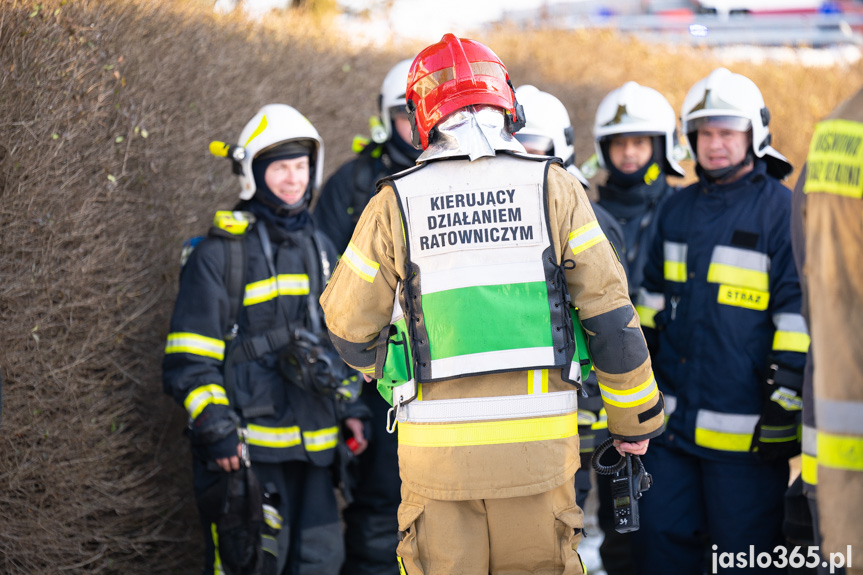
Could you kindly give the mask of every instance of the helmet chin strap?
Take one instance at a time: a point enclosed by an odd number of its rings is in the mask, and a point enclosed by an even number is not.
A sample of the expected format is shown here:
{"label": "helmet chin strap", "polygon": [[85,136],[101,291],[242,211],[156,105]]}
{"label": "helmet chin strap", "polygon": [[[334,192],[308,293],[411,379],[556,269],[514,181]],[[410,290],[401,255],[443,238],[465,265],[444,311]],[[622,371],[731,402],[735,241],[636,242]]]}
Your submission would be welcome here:
{"label": "helmet chin strap", "polygon": [[743,160],[739,163],[721,168],[710,170],[706,169],[699,165],[706,179],[712,183],[722,183],[730,179],[735,175],[743,168],[752,163],[754,159],[753,153],[750,148],[747,152]]}

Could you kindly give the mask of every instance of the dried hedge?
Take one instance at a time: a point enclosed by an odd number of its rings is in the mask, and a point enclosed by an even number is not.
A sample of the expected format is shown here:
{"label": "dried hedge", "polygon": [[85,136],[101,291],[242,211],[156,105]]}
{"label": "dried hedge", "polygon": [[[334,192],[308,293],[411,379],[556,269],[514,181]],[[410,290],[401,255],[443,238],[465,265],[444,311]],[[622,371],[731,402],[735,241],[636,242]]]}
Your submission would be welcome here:
{"label": "dried hedge", "polygon": [[[178,250],[184,238],[204,232],[214,209],[232,205],[237,189],[226,162],[209,157],[206,144],[212,139],[233,139],[258,107],[273,100],[293,104],[313,121],[327,143],[327,174],[348,158],[350,136],[364,131],[380,82],[390,65],[411,52],[354,47],[328,25],[288,13],[255,25],[238,15],[216,16],[206,0],[47,0],[37,4],[3,0],[0,4],[0,323],[3,411],[0,429],[0,573],[190,573],[197,569],[201,543],[191,496],[183,412],[161,393],[159,367],[178,275]],[[678,107],[688,85],[712,67],[702,53],[680,55],[687,67],[669,69],[662,51],[612,36],[499,31],[485,38],[510,65],[516,84],[533,82],[561,97],[574,115],[581,160],[592,152],[589,124],[600,97],[636,72],[647,71]],[[778,142],[799,162],[815,119],[861,84],[861,70],[793,70],[772,66],[740,67],[773,93]],[[629,54],[626,65],[593,68],[611,52]]]}

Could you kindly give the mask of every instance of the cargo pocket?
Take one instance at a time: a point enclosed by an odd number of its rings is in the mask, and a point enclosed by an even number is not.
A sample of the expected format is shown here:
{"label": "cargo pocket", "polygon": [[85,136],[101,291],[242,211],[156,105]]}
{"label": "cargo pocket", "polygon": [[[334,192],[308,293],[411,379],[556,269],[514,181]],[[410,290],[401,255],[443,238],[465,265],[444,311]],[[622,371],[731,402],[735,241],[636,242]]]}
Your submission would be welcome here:
{"label": "cargo pocket", "polygon": [[562,568],[563,575],[579,575],[585,573],[582,561],[576,549],[582,538],[583,516],[582,510],[575,505],[556,514],[555,521],[559,544],[559,552],[555,564],[556,569]]}
{"label": "cargo pocket", "polygon": [[417,523],[424,510],[423,506],[408,502],[401,502],[398,511],[398,533],[399,543],[397,549],[397,559],[401,575],[424,575],[420,561],[417,540]]}

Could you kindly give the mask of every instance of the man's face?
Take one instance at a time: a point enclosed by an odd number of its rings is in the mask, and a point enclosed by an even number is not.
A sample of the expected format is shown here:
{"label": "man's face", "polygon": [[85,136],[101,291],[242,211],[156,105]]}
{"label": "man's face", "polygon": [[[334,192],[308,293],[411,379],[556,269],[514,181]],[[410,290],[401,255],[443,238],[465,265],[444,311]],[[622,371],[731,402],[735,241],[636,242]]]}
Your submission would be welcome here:
{"label": "man's face", "polygon": [[697,132],[697,159],[702,168],[708,170],[719,169],[738,164],[743,161],[750,146],[751,135],[747,132],[734,130],[716,124],[708,123],[698,127]]}
{"label": "man's face", "polygon": [[609,144],[609,158],[614,167],[625,174],[631,174],[641,169],[650,161],[653,156],[653,151],[652,138],[648,136],[617,136],[612,138]]}
{"label": "man's face", "polygon": [[267,185],[273,193],[288,205],[293,205],[299,202],[303,197],[309,184],[310,174],[309,156],[303,156],[298,158],[278,160],[272,163],[266,169],[264,178]]}

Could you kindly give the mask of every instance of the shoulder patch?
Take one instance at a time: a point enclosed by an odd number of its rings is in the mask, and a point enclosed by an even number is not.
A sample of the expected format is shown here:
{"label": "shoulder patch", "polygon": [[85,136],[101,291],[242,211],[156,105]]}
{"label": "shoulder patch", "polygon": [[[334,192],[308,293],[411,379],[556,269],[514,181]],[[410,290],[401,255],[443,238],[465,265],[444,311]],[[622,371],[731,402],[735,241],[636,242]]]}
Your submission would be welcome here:
{"label": "shoulder patch", "polygon": [[215,215],[213,223],[213,227],[234,236],[242,236],[248,231],[250,224],[255,223],[255,217],[251,212],[237,211],[218,211]]}

